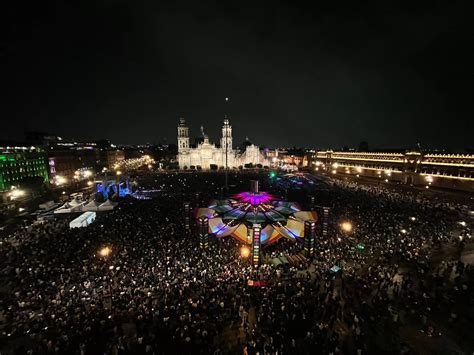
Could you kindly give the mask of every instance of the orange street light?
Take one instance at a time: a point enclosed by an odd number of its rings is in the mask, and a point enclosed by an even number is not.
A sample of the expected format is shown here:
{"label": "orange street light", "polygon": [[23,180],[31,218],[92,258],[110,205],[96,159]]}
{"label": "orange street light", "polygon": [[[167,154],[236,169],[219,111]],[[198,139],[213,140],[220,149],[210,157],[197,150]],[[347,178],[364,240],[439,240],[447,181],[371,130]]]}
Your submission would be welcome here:
{"label": "orange street light", "polygon": [[102,257],[106,257],[109,256],[112,251],[110,247],[107,246],[107,247],[102,248],[99,252],[99,253]]}
{"label": "orange street light", "polygon": [[248,258],[250,255],[250,249],[246,246],[242,246],[240,250],[240,254],[242,258]]}
{"label": "orange street light", "polygon": [[352,224],[351,223],[346,221],[341,224],[341,229],[345,232],[349,233],[352,232],[353,228]]}

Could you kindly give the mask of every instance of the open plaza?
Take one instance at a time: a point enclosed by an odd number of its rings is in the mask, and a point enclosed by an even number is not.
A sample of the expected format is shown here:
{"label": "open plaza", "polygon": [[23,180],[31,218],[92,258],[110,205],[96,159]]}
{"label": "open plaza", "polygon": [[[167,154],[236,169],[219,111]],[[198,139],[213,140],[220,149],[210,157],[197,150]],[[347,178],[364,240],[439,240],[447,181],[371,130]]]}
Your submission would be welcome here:
{"label": "open plaza", "polygon": [[[96,212],[95,220],[85,228],[69,228],[77,213],[31,224],[26,222],[2,238],[0,246],[1,293],[0,316],[0,352],[7,354],[43,353],[98,354],[188,354],[356,354],[468,354],[474,347],[470,334],[473,323],[473,245],[470,232],[472,199],[441,193],[302,173],[294,174],[258,170],[228,172],[228,190],[224,189],[224,172],[145,172],[133,179],[138,198],[124,196],[113,210]],[[305,220],[314,222],[313,230],[305,229]],[[203,232],[201,222],[204,215],[208,224]],[[254,238],[260,238],[256,251]],[[309,249],[307,238],[313,238]]]}

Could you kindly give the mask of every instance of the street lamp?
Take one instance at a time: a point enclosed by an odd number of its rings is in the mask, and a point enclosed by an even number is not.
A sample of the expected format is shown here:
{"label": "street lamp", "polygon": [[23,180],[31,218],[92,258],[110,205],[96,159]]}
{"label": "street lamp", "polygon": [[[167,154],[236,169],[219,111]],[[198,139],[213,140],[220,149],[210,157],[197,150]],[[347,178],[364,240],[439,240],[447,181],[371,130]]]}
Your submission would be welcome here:
{"label": "street lamp", "polygon": [[250,255],[250,249],[246,246],[242,246],[240,250],[240,254],[242,258],[248,258]]}
{"label": "street lamp", "polygon": [[347,221],[341,224],[341,228],[344,232],[348,233],[352,232],[353,228],[352,223]]}
{"label": "street lamp", "polygon": [[112,250],[110,247],[106,246],[107,247],[102,248],[99,252],[100,255],[105,258],[111,254]]}
{"label": "street lamp", "polygon": [[[105,262],[105,260],[111,254],[112,250],[109,246],[106,246],[99,250],[99,255],[103,257]],[[113,305],[112,286],[111,281],[112,283],[112,278],[108,284],[108,288],[110,300],[110,306],[112,310],[112,312],[114,312]],[[115,266],[110,265],[109,268],[110,271],[113,271],[114,267]]]}

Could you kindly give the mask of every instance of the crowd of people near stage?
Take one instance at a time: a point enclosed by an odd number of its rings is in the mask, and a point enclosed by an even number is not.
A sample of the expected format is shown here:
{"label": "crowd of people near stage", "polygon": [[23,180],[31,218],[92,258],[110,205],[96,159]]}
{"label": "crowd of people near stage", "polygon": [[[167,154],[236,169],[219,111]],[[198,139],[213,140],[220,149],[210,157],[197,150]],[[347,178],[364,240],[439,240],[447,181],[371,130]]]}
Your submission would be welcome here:
{"label": "crowd of people near stage", "polygon": [[[201,249],[196,232],[184,223],[183,202],[190,202],[195,208],[223,195],[223,174],[173,173],[169,174],[150,174],[139,183],[146,188],[160,190],[160,194],[149,200],[124,199],[115,210],[98,215],[96,221],[87,228],[69,229],[67,218],[19,228],[15,233],[3,239],[0,245],[0,352],[24,354],[60,353],[81,354],[243,354],[327,354],[416,353],[416,344],[405,341],[407,332],[415,332],[427,338],[444,337],[464,350],[472,346],[468,333],[472,325],[473,269],[459,262],[460,253],[469,240],[468,225],[461,224],[461,206],[442,204],[378,186],[367,186],[335,180],[313,185],[317,205],[330,207],[327,238],[318,226],[315,256],[304,255],[301,241],[287,245],[285,241],[263,252],[273,257],[286,254],[301,255],[299,263],[279,266],[268,264],[255,268],[240,256],[240,245],[234,239],[210,240],[206,250]],[[246,189],[255,175],[246,173],[231,173],[228,181],[236,191]],[[269,180],[259,175],[262,188],[278,194]],[[296,201],[309,208],[307,195],[295,193]],[[341,229],[340,224],[349,221],[353,227],[350,233]],[[249,286],[248,280],[265,281],[264,287]]]}

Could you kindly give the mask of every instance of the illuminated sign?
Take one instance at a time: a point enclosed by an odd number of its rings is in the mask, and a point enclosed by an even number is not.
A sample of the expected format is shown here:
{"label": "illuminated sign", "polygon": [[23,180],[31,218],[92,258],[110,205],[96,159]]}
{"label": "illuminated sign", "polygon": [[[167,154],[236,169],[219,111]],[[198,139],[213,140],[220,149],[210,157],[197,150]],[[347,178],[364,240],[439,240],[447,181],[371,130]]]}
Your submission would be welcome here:
{"label": "illuminated sign", "polygon": [[208,248],[208,242],[209,236],[208,232],[209,228],[209,221],[207,217],[204,216],[199,218],[199,232],[200,246],[203,250]]}
{"label": "illuminated sign", "polygon": [[253,265],[256,266],[259,264],[260,249],[260,245],[261,227],[259,224],[254,224],[253,227],[253,255],[252,261],[253,259]]}
{"label": "illuminated sign", "polygon": [[314,253],[315,236],[316,224],[314,221],[305,221],[304,226],[304,234],[305,242],[304,249],[308,256],[312,256]]}

